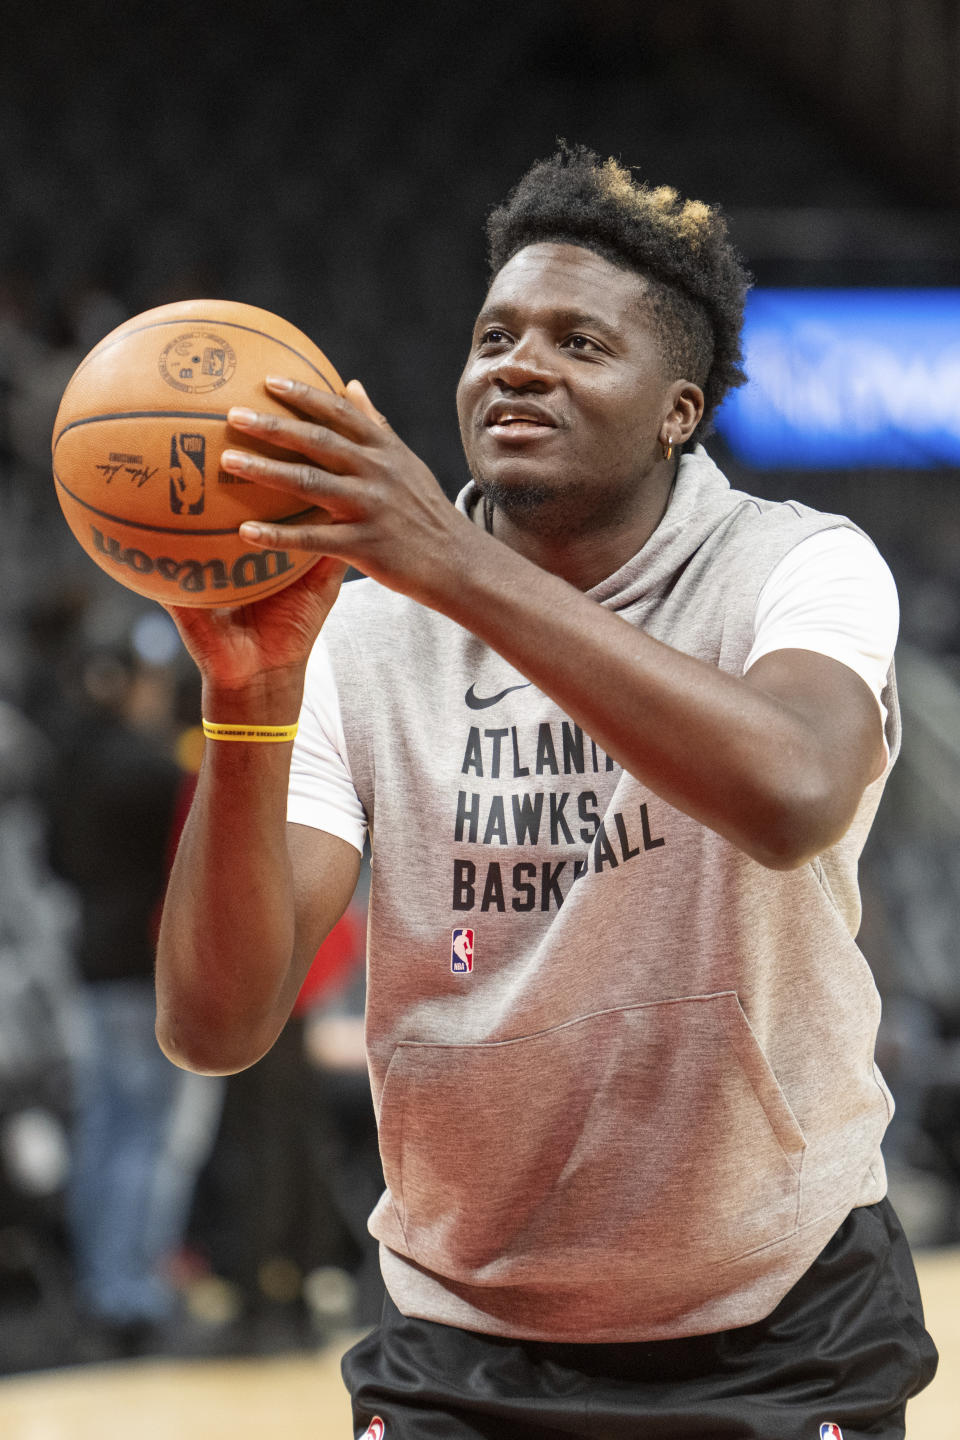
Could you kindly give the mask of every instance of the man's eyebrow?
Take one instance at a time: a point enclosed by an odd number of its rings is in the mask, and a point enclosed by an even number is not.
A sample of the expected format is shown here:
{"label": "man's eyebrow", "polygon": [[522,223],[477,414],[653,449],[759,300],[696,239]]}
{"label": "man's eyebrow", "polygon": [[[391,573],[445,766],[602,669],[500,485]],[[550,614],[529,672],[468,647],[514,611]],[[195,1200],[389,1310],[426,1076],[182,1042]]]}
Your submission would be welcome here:
{"label": "man's eyebrow", "polygon": [[[621,339],[624,332],[615,322],[589,311],[575,308],[557,309],[545,306],[540,319],[551,326],[564,330],[591,330],[609,337]],[[529,314],[529,306],[521,308],[506,302],[483,306],[475,321],[475,330],[496,323],[501,323],[509,327],[520,314]]]}

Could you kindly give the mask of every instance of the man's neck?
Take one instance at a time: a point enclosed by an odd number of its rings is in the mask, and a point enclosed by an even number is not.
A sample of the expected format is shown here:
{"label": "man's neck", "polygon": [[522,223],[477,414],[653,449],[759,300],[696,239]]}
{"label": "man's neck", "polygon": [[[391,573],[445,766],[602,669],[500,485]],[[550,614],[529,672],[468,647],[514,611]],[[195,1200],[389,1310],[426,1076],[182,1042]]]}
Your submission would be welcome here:
{"label": "man's neck", "polygon": [[543,506],[538,508],[514,507],[487,501],[483,506],[487,527],[495,537],[541,568],[564,579],[579,590],[586,592],[614,573],[642,549],[659,525],[667,510],[676,473],[665,469],[627,514],[580,517],[567,506],[562,514]]}

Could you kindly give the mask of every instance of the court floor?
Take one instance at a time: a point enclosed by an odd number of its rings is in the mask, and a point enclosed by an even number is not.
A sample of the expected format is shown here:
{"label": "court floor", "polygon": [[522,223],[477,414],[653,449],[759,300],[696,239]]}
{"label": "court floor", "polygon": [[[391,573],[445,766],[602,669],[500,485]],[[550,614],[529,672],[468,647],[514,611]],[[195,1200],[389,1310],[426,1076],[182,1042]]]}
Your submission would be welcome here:
{"label": "court floor", "polygon": [[[304,1356],[233,1361],[171,1362],[130,1362],[110,1366],[77,1368],[0,1380],[0,1435],[5,1440],[213,1440],[269,1440],[281,1434],[284,1440],[351,1440],[350,1412],[339,1374],[339,1349],[332,1347]],[[960,1249],[920,1252],[916,1255],[928,1325],[942,1353],[938,1378],[908,1410],[908,1440],[960,1440],[960,1253]]]}

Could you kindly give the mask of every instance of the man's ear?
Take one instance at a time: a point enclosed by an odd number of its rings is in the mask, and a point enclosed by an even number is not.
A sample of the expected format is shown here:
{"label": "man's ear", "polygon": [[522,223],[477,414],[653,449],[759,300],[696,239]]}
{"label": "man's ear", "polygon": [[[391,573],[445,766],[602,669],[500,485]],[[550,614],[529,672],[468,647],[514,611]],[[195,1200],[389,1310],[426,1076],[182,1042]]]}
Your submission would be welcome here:
{"label": "man's ear", "polygon": [[670,408],[666,420],[674,437],[674,443],[680,447],[689,440],[698,426],[703,415],[705,399],[702,389],[692,381],[678,379],[671,387],[669,394]]}

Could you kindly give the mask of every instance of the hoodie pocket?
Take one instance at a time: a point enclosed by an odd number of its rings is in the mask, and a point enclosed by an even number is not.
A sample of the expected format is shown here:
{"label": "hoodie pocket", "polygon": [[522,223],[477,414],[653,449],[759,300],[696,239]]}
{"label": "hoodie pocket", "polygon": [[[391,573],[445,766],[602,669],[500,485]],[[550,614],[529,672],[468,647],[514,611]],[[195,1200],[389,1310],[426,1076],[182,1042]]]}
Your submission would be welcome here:
{"label": "hoodie pocket", "polygon": [[521,1038],[471,1045],[401,1042],[391,1059],[382,1096],[380,1134],[385,1176],[409,1258],[436,1274],[467,1285],[595,1286],[623,1279],[660,1286],[672,1275],[692,1299],[704,1280],[697,1268],[724,1263],[787,1236],[797,1228],[804,1137],[733,991],[601,1011]]}

